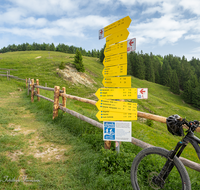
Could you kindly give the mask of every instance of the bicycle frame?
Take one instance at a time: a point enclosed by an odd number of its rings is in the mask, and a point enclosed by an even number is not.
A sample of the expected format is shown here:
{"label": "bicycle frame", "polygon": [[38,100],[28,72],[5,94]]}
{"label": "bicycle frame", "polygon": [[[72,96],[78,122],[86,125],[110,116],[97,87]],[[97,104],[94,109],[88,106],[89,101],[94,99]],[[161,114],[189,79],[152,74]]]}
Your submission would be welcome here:
{"label": "bicycle frame", "polygon": [[168,176],[173,168],[174,167],[173,160],[174,156],[180,157],[180,156],[187,145],[189,141],[192,144],[200,160],[200,148],[198,144],[200,144],[200,139],[195,136],[194,135],[193,130],[192,132],[190,128],[187,132],[187,133],[183,139],[181,140],[183,141],[179,141],[176,146],[175,149],[170,151],[169,154],[168,158],[165,164],[162,169],[158,175],[159,176],[154,176],[152,180],[153,182],[162,188],[164,187],[165,181]]}

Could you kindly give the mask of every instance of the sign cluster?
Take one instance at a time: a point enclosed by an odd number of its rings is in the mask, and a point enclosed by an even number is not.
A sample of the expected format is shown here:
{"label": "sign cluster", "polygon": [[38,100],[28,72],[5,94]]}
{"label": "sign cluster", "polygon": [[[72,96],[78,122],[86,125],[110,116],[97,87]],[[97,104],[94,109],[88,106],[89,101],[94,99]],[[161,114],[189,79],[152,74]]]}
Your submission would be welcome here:
{"label": "sign cluster", "polygon": [[[105,88],[101,88],[97,90],[96,95],[99,99],[96,105],[99,111],[96,116],[100,121],[104,121],[104,127],[106,124],[106,128],[105,132],[107,136],[111,135],[110,137],[115,134],[113,126],[117,125],[122,134],[127,134],[131,133],[130,127],[126,128],[129,132],[123,131],[123,127],[125,123],[116,122],[116,124],[110,121],[123,120],[137,120],[137,104],[128,102],[119,101],[119,99],[147,99],[148,89],[143,89],[131,88],[131,77],[127,76],[127,52],[135,51],[136,47],[136,40],[135,38],[127,40],[129,33],[127,29],[131,22],[129,15],[105,27],[99,31],[99,39],[106,38],[106,44],[104,52],[105,57],[103,61],[104,68],[102,72],[104,78],[102,82]],[[116,140],[115,138],[111,140]],[[129,124],[126,125],[129,126]]]}

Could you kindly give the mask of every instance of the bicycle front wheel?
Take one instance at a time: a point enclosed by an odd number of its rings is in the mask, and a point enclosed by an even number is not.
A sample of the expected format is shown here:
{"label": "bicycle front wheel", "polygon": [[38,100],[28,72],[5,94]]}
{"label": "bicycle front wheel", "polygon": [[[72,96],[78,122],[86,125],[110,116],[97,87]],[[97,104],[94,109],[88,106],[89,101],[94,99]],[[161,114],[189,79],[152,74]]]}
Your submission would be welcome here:
{"label": "bicycle front wheel", "polygon": [[165,181],[164,186],[163,188],[162,188],[153,182],[153,178],[157,177],[160,172],[165,164],[167,160],[168,154],[169,156],[169,151],[165,149],[157,147],[151,147],[149,148],[143,149],[142,151],[138,153],[138,154],[133,161],[131,169],[131,182],[134,190],[149,190],[156,189],[177,190],[191,190],[191,186],[189,177],[187,172],[184,166],[180,160],[175,156],[173,160],[174,167],[173,168]]}

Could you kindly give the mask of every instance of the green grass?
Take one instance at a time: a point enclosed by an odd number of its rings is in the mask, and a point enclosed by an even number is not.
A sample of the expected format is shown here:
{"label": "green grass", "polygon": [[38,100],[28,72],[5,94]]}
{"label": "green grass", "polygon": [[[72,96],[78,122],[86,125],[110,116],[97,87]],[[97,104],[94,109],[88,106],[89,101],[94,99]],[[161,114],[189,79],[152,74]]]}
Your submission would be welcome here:
{"label": "green grass", "polygon": [[[97,189],[131,189],[130,178],[130,171],[131,163],[134,157],[141,148],[135,146],[130,143],[122,143],[120,156],[115,154],[113,142],[111,151],[106,151],[102,149],[103,145],[102,134],[101,130],[68,114],[59,111],[59,117],[52,121],[53,104],[42,99],[38,103],[35,97],[34,103],[30,103],[30,96],[27,96],[24,82],[13,80],[7,81],[6,77],[0,77],[0,106],[0,124],[1,130],[0,137],[0,141],[3,145],[0,149],[0,154],[3,160],[2,171],[4,171],[1,177],[8,174],[5,173],[10,171],[9,176],[17,178],[20,174],[21,169],[26,169],[26,172],[31,179],[40,179],[41,183],[32,183],[28,184],[20,183],[0,183],[0,188],[12,189],[14,185],[16,189]],[[73,85],[59,77],[56,70],[62,61],[67,65],[72,64],[74,55],[55,52],[51,52],[52,59],[48,58],[48,52],[38,51],[30,52],[18,52],[1,54],[0,64],[2,68],[8,68],[19,69],[16,71],[10,71],[12,75],[22,78],[32,78],[40,80],[40,85],[52,87],[57,86],[66,87],[66,93],[82,97],[98,100],[95,96],[92,96],[98,89],[103,86],[101,82],[103,78],[102,74],[103,66],[97,59],[83,56],[83,60],[86,70],[86,74],[97,82],[91,87],[87,87],[79,84]],[[132,87],[137,88],[148,88],[149,95],[147,100],[129,100],[138,103],[138,111],[146,112],[166,117],[173,114],[178,114],[188,120],[199,120],[199,111],[182,101],[180,96],[172,94],[167,87],[132,77]],[[138,118],[138,121],[132,121],[132,136],[155,146],[159,146],[168,149],[174,147],[180,138],[171,135],[167,130],[166,124],[153,121],[153,126],[149,126]],[[58,146],[68,146],[67,150],[63,154],[63,159],[59,161],[49,161],[40,159],[28,154],[30,144],[34,144],[34,140],[38,134],[41,139],[38,144],[37,148],[39,152],[45,151],[45,143],[54,143]],[[73,100],[67,99],[67,108],[73,110],[93,119],[97,120],[96,116],[97,108],[92,105]],[[36,130],[28,135],[19,134],[15,136],[10,135],[14,130],[10,123],[15,123],[15,125],[21,125],[23,129]],[[190,144],[181,156],[199,163],[198,157]],[[196,188],[200,185],[198,180],[200,176],[198,172],[187,168],[192,182],[192,189]],[[18,150],[23,151],[24,155],[19,155],[17,161],[11,161],[7,154],[11,152],[15,152]],[[41,90],[39,93],[52,99],[54,96],[53,92]],[[20,117],[23,115],[28,115],[31,117]],[[38,56],[43,56],[39,59],[34,58]],[[20,87],[23,91],[17,91]],[[6,163],[8,167],[6,170]]]}

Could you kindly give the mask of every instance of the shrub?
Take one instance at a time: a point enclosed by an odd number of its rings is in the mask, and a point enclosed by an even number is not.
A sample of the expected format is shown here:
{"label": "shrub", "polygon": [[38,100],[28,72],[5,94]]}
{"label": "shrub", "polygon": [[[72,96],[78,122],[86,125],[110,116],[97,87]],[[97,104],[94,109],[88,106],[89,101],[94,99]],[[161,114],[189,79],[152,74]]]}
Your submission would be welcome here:
{"label": "shrub", "polygon": [[59,66],[59,69],[63,70],[65,67],[65,65],[63,61],[62,61]]}

